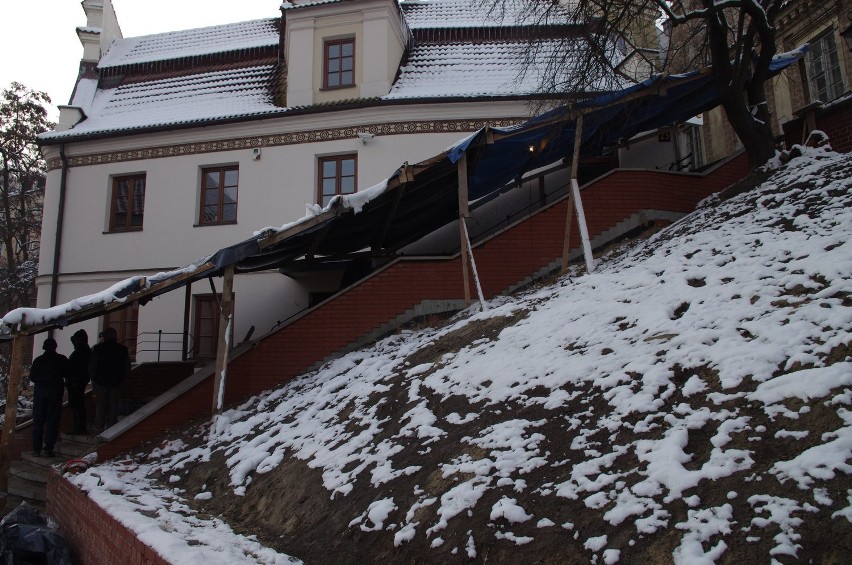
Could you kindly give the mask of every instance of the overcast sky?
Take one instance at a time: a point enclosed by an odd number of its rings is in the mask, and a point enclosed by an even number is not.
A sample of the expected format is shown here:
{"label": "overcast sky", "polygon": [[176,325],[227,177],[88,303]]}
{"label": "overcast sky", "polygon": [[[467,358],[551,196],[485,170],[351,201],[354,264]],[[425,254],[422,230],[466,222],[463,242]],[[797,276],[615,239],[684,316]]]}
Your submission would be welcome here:
{"label": "overcast sky", "polygon": [[[50,114],[54,121],[58,118],[57,104],[66,104],[73,88],[83,48],[76,35],[75,28],[87,24],[80,0],[0,0],[0,19],[3,23],[3,31],[0,35],[0,89],[6,89],[12,81],[20,82],[33,89],[47,92],[53,103]],[[112,0],[124,36],[127,37],[277,16],[282,0]]]}

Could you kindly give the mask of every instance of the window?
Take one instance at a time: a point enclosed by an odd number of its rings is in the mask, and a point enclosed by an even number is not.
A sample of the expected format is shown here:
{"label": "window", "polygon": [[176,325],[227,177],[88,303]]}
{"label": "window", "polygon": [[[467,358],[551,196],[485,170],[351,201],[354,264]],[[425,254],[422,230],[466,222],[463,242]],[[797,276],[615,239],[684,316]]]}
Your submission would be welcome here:
{"label": "window", "polygon": [[235,223],[237,216],[237,198],[239,174],[238,166],[202,168],[201,207],[199,225],[209,225]]}
{"label": "window", "polygon": [[104,316],[103,325],[103,329],[110,327],[114,328],[117,333],[117,342],[125,345],[128,349],[131,360],[135,360],[137,351],[138,329],[138,318],[139,310],[138,303],[134,303],[133,305],[116,311],[109,312]]}
{"label": "window", "polygon": [[830,102],[844,93],[838,52],[836,47],[834,33],[830,32],[812,43],[807,59],[808,78],[810,87],[811,101]]}
{"label": "window", "polygon": [[324,72],[323,89],[330,89],[354,86],[354,52],[355,42],[353,38],[340,40],[330,41],[326,41],[324,45]]}
{"label": "window", "polygon": [[146,176],[142,174],[115,177],[113,178],[111,199],[109,231],[113,232],[130,231],[137,231],[142,229],[144,210],[145,186]]}
{"label": "window", "polygon": [[355,155],[338,156],[319,158],[319,202],[325,208],[334,196],[352,194],[357,191],[356,177],[357,159]]}

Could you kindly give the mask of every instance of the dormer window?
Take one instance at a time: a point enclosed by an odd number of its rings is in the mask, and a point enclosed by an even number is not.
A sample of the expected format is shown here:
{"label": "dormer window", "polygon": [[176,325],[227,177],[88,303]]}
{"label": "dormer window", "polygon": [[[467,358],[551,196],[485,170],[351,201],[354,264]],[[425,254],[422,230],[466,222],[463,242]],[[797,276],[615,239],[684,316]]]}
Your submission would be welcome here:
{"label": "dormer window", "polygon": [[350,87],[355,85],[354,66],[354,60],[355,38],[331,40],[324,42],[324,60],[323,89],[332,89]]}

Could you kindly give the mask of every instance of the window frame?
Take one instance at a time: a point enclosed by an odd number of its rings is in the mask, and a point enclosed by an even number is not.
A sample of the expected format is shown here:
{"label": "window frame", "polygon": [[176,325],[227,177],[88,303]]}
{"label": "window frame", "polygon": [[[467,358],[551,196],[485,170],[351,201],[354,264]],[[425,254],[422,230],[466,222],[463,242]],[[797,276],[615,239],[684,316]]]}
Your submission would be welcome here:
{"label": "window frame", "polygon": [[[343,154],[318,157],[317,163],[318,167],[317,182],[317,202],[320,206],[324,207],[329,203],[324,201],[327,195],[330,200],[339,195],[343,196],[358,193],[358,162],[357,153],[347,153]],[[324,163],[335,162],[335,190],[334,194],[326,195],[323,189],[325,179],[330,177],[324,177]],[[351,176],[342,174],[343,168],[343,162],[352,159],[354,166],[352,177],[353,179],[353,191],[345,193],[341,192],[342,179]]]}
{"label": "window frame", "polygon": [[[200,195],[199,199],[198,226],[222,225],[236,224],[238,215],[239,187],[239,164],[232,165],[206,166],[201,168]],[[216,219],[207,221],[205,213],[208,206],[206,203],[207,185],[208,174],[214,173],[215,171],[219,176],[218,186],[216,189],[218,193]],[[229,171],[237,171],[237,180],[235,185],[233,185],[235,195],[233,204],[234,210],[233,219],[224,219],[224,207],[231,204],[224,202],[225,189],[232,187],[224,182]]]}
{"label": "window frame", "polygon": [[[356,74],[356,63],[355,59],[356,53],[355,37],[347,37],[349,38],[327,39],[323,41],[323,67],[322,90],[332,90],[356,87],[355,72]],[[341,55],[337,58],[341,63],[337,71],[332,72],[329,67],[331,60],[329,50],[333,46],[341,46]],[[351,45],[352,49],[351,57],[344,57],[342,53],[342,47],[345,45]],[[343,60],[349,58],[352,60],[351,71],[344,71],[342,67]],[[351,82],[343,84],[342,80],[344,72],[351,72],[352,77]],[[340,82],[336,85],[331,85],[329,81],[330,74],[336,74]]]}
{"label": "window frame", "polygon": [[[831,102],[846,92],[842,67],[843,63],[834,30],[830,29],[809,42],[811,47],[804,60],[805,74],[808,96],[811,102],[819,101],[825,103]],[[819,63],[823,70],[819,73],[815,73],[816,55],[817,50],[820,54]],[[825,99],[821,97],[818,82],[821,78],[825,82],[823,90]],[[826,65],[830,60],[832,54],[836,60],[836,65],[830,67]],[[834,73],[836,73],[837,80],[831,80]]]}
{"label": "window frame", "polygon": [[[138,173],[134,174],[125,174],[113,176],[111,180],[111,184],[109,208],[108,233],[117,233],[138,231],[142,231],[144,222],[145,195],[147,182],[146,173]],[[119,216],[116,211],[117,195],[120,183],[125,181],[129,183],[130,190],[130,194],[127,198],[129,205],[126,205],[124,226],[118,226],[116,221]],[[141,200],[142,208],[141,213],[142,219],[138,227],[132,224],[133,201],[135,197],[136,187],[136,181],[142,180]]]}

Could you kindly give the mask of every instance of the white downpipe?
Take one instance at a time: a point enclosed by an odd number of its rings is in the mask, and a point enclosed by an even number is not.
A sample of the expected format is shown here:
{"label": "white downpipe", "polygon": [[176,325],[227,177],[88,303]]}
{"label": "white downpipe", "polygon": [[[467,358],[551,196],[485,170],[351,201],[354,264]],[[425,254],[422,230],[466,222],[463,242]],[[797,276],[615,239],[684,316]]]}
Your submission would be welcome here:
{"label": "white downpipe", "polygon": [[466,226],[466,222],[464,218],[460,218],[465,239],[465,243],[467,247],[470,264],[482,310],[483,311],[488,309],[481,287],[476,266],[468,233]]}
{"label": "white downpipe", "polygon": [[594,259],[592,253],[590,242],[582,201],[580,195],[579,185],[576,178],[572,178],[571,181],[573,197],[578,220],[578,225],[582,241],[584,255],[588,273],[593,273],[595,266]]}

